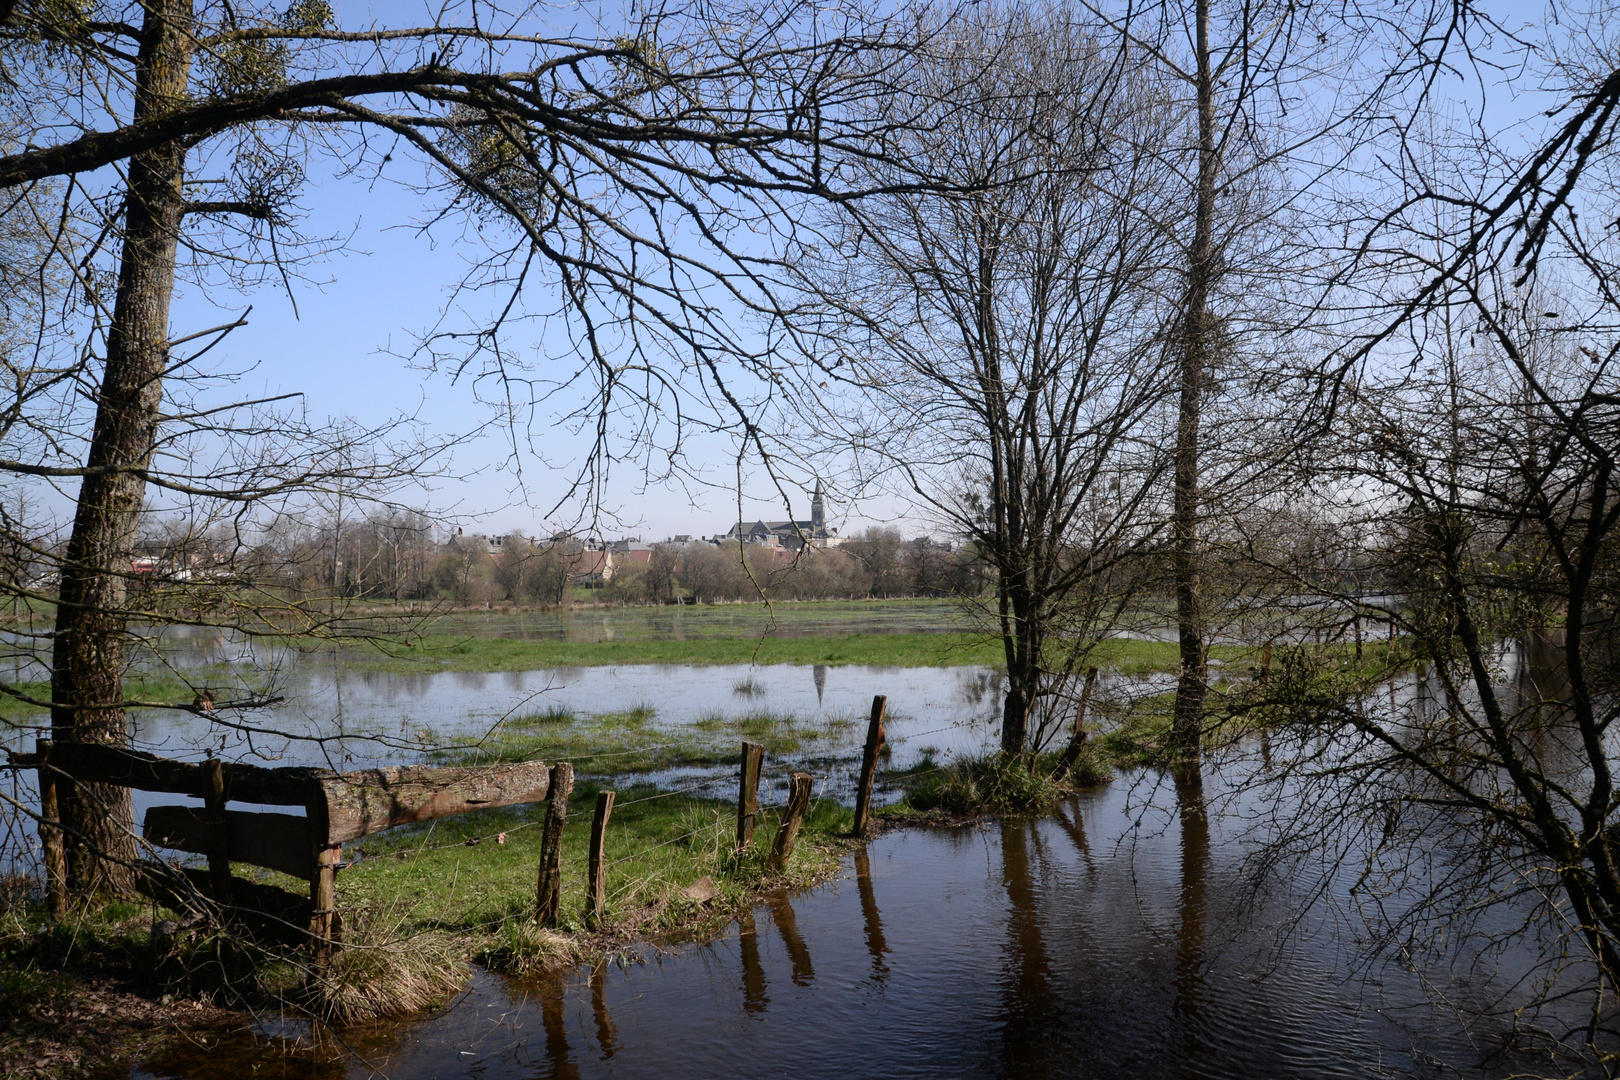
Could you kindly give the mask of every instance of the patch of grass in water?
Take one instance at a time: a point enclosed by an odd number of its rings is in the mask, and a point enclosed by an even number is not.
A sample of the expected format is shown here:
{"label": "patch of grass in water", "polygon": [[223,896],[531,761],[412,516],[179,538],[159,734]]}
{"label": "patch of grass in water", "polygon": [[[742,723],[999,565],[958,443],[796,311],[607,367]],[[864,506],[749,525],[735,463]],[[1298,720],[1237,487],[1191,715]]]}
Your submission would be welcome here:
{"label": "patch of grass in water", "polygon": [[573,762],[580,774],[608,776],[654,771],[683,766],[725,765],[735,760],[740,739],[760,742],[771,756],[796,754],[812,743],[838,738],[845,729],[836,723],[810,723],[792,714],[755,711],[736,716],[715,712],[681,727],[655,727],[656,710],[645,704],[619,712],[580,716],[547,713],[505,722],[480,739],[449,742],[429,753],[436,762],[472,765],[539,760]]}
{"label": "patch of grass in water", "polygon": [[879,812],[898,814],[939,811],[954,814],[1030,815],[1048,813],[1063,799],[1079,789],[1101,783],[1111,776],[1096,750],[1084,748],[1070,773],[1060,781],[1052,776],[1059,763],[1059,754],[1021,755],[1001,753],[938,765],[928,752],[908,770],[886,775],[907,791],[901,803]]}
{"label": "patch of grass in water", "polygon": [[510,727],[525,728],[571,724],[577,721],[578,717],[572,710],[563,706],[552,704],[543,712],[523,715],[509,719],[506,723]]}
{"label": "patch of grass in water", "polygon": [[766,688],[751,675],[732,683],[732,692],[738,696],[748,698],[756,698],[764,696]]}

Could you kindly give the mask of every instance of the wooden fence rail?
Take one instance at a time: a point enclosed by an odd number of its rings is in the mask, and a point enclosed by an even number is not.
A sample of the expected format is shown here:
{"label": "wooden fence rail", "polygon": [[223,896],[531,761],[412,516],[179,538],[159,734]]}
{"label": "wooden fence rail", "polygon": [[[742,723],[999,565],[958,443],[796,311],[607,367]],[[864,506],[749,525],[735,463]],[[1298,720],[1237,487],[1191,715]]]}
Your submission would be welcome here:
{"label": "wooden fence rail", "polygon": [[[211,870],[193,882],[222,907],[272,915],[271,924],[302,924],[318,958],[329,954],[336,936],[335,885],[344,843],[389,828],[487,808],[543,801],[549,792],[550,770],[542,761],[471,768],[395,767],[342,772],[301,767],[271,768],[212,760],[197,765],[117,747],[39,740],[33,755],[12,755],[12,765],[37,768],[40,778],[48,908],[55,913],[66,909],[65,838],[54,825],[59,785],[76,781],[111,783],[140,790],[185,795],[205,800],[205,807],[157,806],[147,811],[142,837],[154,846],[207,855]],[[243,862],[309,880],[308,900],[277,888],[236,881],[229,876],[229,862]],[[225,807],[231,801],[304,808],[305,815],[235,811]]]}

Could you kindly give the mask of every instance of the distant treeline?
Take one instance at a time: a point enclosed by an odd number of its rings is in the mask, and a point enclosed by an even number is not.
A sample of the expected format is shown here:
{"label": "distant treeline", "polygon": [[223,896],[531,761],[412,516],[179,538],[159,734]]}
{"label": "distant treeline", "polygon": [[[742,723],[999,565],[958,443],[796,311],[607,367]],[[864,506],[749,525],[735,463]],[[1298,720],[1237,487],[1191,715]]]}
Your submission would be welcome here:
{"label": "distant treeline", "polygon": [[297,599],[330,596],[381,601],[446,601],[460,605],[507,603],[529,606],[561,606],[586,589],[600,601],[627,603],[708,602],[761,599],[847,599],[979,595],[988,584],[984,565],[971,548],[955,548],[926,537],[906,538],[895,528],[873,528],[834,547],[793,550],[762,544],[718,544],[707,541],[653,544],[592,544],[574,537],[539,540],[512,533],[504,537],[462,536],[440,539],[426,514],[394,512],[270,531],[251,543],[210,530],[202,533],[178,528],[151,533],[138,543],[130,576],[158,590],[169,584],[231,581],[274,589]]}

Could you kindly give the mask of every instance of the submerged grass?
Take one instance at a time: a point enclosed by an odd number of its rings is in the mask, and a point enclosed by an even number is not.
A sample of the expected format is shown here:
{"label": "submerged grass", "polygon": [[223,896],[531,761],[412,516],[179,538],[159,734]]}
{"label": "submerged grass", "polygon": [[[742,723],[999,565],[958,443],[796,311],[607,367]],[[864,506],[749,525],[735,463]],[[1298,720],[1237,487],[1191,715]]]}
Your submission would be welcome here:
{"label": "submerged grass", "polygon": [[684,726],[656,726],[656,709],[644,704],[622,712],[582,715],[555,707],[542,713],[509,719],[479,739],[449,740],[430,754],[438,762],[472,765],[538,760],[564,760],[576,763],[582,771],[599,776],[615,776],[676,768],[724,765],[735,760],[737,742],[744,738],[761,743],[772,756],[795,754],[814,743],[834,740],[848,729],[850,721],[839,716],[811,722],[790,714],[756,709],[738,716],[715,712]]}

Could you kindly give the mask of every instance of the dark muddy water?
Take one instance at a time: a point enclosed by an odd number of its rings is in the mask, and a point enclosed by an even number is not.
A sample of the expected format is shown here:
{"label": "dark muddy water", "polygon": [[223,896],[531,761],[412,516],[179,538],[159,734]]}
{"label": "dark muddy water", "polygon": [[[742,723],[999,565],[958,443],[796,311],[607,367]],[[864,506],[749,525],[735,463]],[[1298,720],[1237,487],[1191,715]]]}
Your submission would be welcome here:
{"label": "dark muddy water", "polygon": [[[809,893],[764,904],[713,943],[679,948],[641,963],[582,970],[546,983],[522,985],[478,973],[465,993],[439,1014],[419,1021],[342,1034],[348,1050],[324,1057],[288,1031],[280,1038],[234,1036],[208,1048],[142,1063],[132,1075],[200,1080],[237,1076],[450,1078],[625,1077],[1228,1077],[1505,1076],[1530,1063],[1503,1054],[1503,1029],[1486,1020],[1465,1027],[1426,992],[1417,976],[1396,966],[1356,969],[1352,944],[1332,923],[1311,915],[1295,927],[1300,899],[1286,886],[1253,894],[1239,873],[1240,848],[1215,814],[1199,814],[1198,788],[1143,774],[1080,798],[1051,819],[893,833],[875,840],[843,879]],[[1462,1009],[1501,990],[1488,970],[1474,964],[1466,972],[1426,972]]]}

